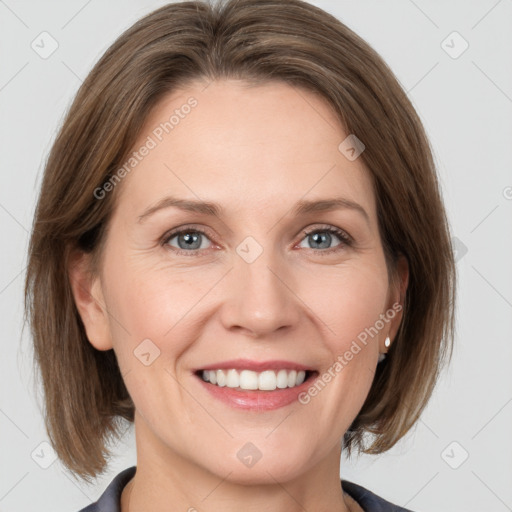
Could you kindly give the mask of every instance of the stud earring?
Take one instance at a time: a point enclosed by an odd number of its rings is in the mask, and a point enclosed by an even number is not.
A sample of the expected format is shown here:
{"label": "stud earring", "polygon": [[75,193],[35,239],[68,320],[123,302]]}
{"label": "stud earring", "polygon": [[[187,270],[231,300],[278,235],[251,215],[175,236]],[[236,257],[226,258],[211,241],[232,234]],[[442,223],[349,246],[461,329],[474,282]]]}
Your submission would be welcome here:
{"label": "stud earring", "polygon": [[[379,354],[378,363],[379,363],[383,361],[386,357],[386,353],[381,353]],[[384,343],[386,348],[389,348],[390,344],[391,346],[391,341],[388,335]]]}

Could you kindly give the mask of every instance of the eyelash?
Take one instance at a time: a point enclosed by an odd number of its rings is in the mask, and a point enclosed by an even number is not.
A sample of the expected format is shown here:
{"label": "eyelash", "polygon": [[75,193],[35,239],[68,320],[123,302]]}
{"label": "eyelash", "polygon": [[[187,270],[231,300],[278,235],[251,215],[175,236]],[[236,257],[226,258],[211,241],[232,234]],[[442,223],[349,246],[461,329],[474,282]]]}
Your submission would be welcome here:
{"label": "eyelash", "polygon": [[[355,241],[344,231],[336,227],[328,225],[326,225],[303,231],[305,238],[313,234],[326,232],[335,235],[339,238],[341,243],[334,247],[316,250],[312,248],[308,248],[324,256],[328,255],[341,250],[346,247],[351,247]],[[204,236],[209,239],[211,239],[206,232],[193,226],[186,226],[170,232],[163,235],[160,243],[167,248],[178,255],[189,256],[194,256],[204,249],[184,250],[168,245],[169,241],[175,237],[185,233],[192,234],[199,234]]]}

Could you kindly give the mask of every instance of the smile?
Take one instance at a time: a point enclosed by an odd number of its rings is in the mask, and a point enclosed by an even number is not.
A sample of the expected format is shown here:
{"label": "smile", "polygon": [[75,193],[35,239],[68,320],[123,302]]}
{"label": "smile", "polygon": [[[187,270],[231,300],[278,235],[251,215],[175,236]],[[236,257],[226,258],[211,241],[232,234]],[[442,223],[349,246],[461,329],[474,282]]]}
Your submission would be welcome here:
{"label": "smile", "polygon": [[214,369],[210,370],[202,370],[198,372],[203,381],[217,386],[245,390],[251,390],[272,391],[279,389],[293,388],[301,385],[313,373],[306,370],[293,370],[282,369],[278,371],[270,370],[266,370],[258,372],[246,369],[242,370],[230,369]]}

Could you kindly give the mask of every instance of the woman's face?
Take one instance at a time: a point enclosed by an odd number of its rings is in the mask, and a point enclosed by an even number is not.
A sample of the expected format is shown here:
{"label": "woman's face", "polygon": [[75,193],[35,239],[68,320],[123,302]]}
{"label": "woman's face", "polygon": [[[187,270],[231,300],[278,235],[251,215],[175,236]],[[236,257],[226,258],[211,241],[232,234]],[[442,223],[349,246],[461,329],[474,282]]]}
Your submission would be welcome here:
{"label": "woman's face", "polygon": [[[127,388],[135,404],[137,444],[144,456],[161,461],[180,461],[236,482],[280,482],[301,475],[326,459],[338,465],[341,438],[361,408],[371,386],[378,358],[387,334],[393,339],[401,316],[393,308],[401,292],[391,288],[378,229],[375,198],[369,174],[348,141],[339,149],[346,136],[330,108],[320,97],[279,82],[249,87],[237,81],[219,81],[206,86],[198,82],[165,98],[151,113],[133,150],[138,151],[121,182],[112,187],[118,195],[105,246],[100,276],[91,284],[91,293],[104,307],[100,309],[92,303],[81,310],[90,342],[100,350],[114,348]],[[201,379],[204,368],[212,371],[204,374],[216,384]],[[305,383],[300,384],[302,374],[293,371],[307,370]]]}

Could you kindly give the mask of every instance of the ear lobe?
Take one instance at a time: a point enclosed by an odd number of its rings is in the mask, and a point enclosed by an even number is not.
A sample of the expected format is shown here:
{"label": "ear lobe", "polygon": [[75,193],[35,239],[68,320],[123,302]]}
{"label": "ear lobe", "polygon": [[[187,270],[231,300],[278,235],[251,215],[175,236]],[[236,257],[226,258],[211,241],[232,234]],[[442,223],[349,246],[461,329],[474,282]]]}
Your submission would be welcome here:
{"label": "ear lobe", "polygon": [[97,350],[108,350],[113,348],[110,332],[108,317],[99,276],[94,276],[90,270],[90,255],[82,252],[75,252],[70,257],[68,265],[68,274],[71,288],[75,303],[85,328],[86,334],[89,341]]}

